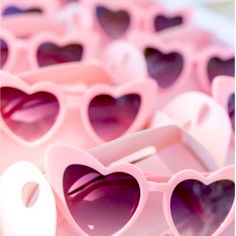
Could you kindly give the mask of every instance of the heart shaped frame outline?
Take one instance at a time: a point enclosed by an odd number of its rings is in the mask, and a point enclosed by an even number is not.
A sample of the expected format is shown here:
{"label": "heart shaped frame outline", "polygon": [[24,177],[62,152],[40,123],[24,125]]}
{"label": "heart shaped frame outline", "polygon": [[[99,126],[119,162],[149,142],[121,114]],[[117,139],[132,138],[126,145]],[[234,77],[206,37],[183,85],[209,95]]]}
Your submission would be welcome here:
{"label": "heart shaped frame outline", "polygon": [[124,11],[128,13],[130,17],[130,23],[128,28],[124,35],[123,34],[121,38],[127,38],[127,37],[131,31],[136,30],[140,27],[140,19],[139,14],[140,16],[140,10],[134,2],[125,0],[114,1],[100,0],[82,0],[81,3],[89,9],[92,13],[94,21],[94,25],[96,29],[104,40],[109,41],[114,40],[108,36],[101,27],[99,23],[98,22],[96,14],[96,7],[100,5],[103,6],[111,11],[120,11],[120,10]]}
{"label": "heart shaped frame outline", "polygon": [[29,147],[33,147],[38,145],[47,140],[51,135],[55,133],[58,128],[59,128],[61,123],[63,122],[63,118],[65,115],[66,110],[62,109],[60,109],[66,105],[64,98],[63,100],[63,94],[61,90],[58,90],[57,86],[54,84],[50,82],[40,82],[34,85],[30,86],[23,81],[18,77],[7,73],[5,72],[0,72],[1,81],[0,82],[0,88],[5,87],[9,87],[20,90],[29,95],[40,91],[47,92],[51,94],[56,97],[59,105],[59,110],[54,124],[49,128],[48,132],[34,142],[28,142],[21,138],[12,131],[10,127],[6,124],[0,113],[0,121],[1,131],[6,132],[6,133],[10,138],[11,139],[21,144],[21,145],[25,145]]}
{"label": "heart shaped frame outline", "polygon": [[[17,55],[19,51],[23,51],[27,53],[28,57],[27,60],[29,63],[29,69],[35,69],[40,67],[37,61],[37,51],[39,46],[46,42],[49,42],[57,45],[58,46],[63,46],[74,43],[82,46],[83,48],[82,60],[86,60],[93,57],[97,55],[100,40],[98,35],[94,32],[85,31],[80,33],[77,32],[72,35],[60,36],[59,34],[46,32],[34,35],[31,39],[27,40],[21,40],[17,39],[8,31],[4,30],[1,34],[1,36],[7,44],[9,49],[8,59],[3,67],[4,70],[11,71],[17,70],[18,72],[26,68],[17,68],[16,62],[17,60]],[[89,41],[90,38],[93,42]]]}
{"label": "heart shaped frame outline", "polygon": [[133,32],[133,33],[129,35],[128,41],[129,41],[135,45],[142,53],[143,55],[143,51],[148,47],[152,47],[159,50],[160,51],[165,54],[169,54],[170,53],[175,52],[181,55],[183,59],[183,66],[182,71],[179,76],[176,80],[172,85],[165,89],[161,88],[162,87],[159,88],[160,92],[161,93],[165,93],[166,91],[170,89],[177,90],[182,87],[183,87],[186,82],[191,74],[193,59],[191,55],[192,52],[191,47],[183,47],[182,43],[175,42],[177,43],[169,43],[165,44],[162,40],[157,38],[155,35],[149,34],[145,34],[138,32]]}
{"label": "heart shaped frame outline", "polygon": [[[230,180],[234,182],[234,174],[235,170],[234,166],[227,166],[229,167],[222,168],[217,171],[212,173],[212,174],[206,176],[203,174],[193,170],[184,170],[173,177],[171,177],[171,178],[167,185],[163,188],[164,194],[163,198],[164,204],[164,211],[170,227],[175,236],[181,236],[176,227],[174,223],[173,218],[171,212],[171,200],[172,194],[176,186],[183,181],[190,179],[198,180],[199,181],[205,185],[208,185],[214,182],[222,180]],[[218,236],[226,230],[229,225],[233,222],[234,218],[235,210],[234,211],[235,205],[235,199],[234,201],[229,212],[226,217],[221,224],[217,229],[211,236]]]}
{"label": "heart shaped frame outline", "polygon": [[[125,131],[123,135],[136,131],[142,128],[146,125],[154,111],[156,103],[155,98],[156,98],[158,89],[155,82],[150,79],[132,82],[114,87],[114,86],[106,84],[95,84],[98,82],[109,82],[110,76],[103,68],[101,65],[85,64],[73,63],[75,64],[62,67],[58,70],[58,66],[37,70],[23,74],[18,77],[4,72],[0,73],[1,80],[0,83],[0,87],[11,87],[22,90],[29,94],[38,91],[45,91],[50,93],[57,97],[60,107],[57,120],[52,128],[41,138],[34,142],[27,142],[13,133],[0,116],[0,121],[3,131],[7,133],[9,137],[23,145],[31,147],[37,146],[40,143],[47,141],[50,137],[56,135],[56,132],[63,123],[64,118],[68,109],[74,109],[80,118],[84,128],[88,134],[88,136],[94,143],[99,144],[105,142],[97,135],[89,121],[88,112],[89,104],[93,98],[101,94],[107,94],[116,97],[133,93],[138,94],[141,98],[141,102],[140,107],[135,119],[129,128]],[[67,87],[58,85],[63,80],[67,82],[71,79],[75,81],[80,76],[81,81],[77,80],[77,85],[79,85],[80,92],[75,96],[74,91],[67,91]],[[91,86],[93,80],[92,88],[84,88],[83,86],[87,79]],[[50,78],[56,78],[56,81],[50,80]],[[54,76],[59,74],[59,71],[61,77]]]}
{"label": "heart shaped frame outline", "polygon": [[[157,16],[163,16],[167,17],[167,18],[180,16],[183,20],[183,24],[180,25],[189,25],[191,21],[192,16],[192,12],[189,8],[176,10],[175,11],[171,10],[173,11],[167,9],[163,6],[159,4],[159,5],[152,3],[146,10],[145,8],[144,13],[142,19],[142,25],[144,30],[148,32],[146,33],[160,33],[155,31],[154,20]],[[168,29],[171,29],[177,26],[173,26],[162,30],[161,31]]]}
{"label": "heart shaped frame outline", "polygon": [[[151,192],[163,192],[163,209],[168,224],[171,230],[176,236],[180,236],[174,224],[171,213],[170,206],[170,201],[174,188],[181,182],[188,179],[195,179],[200,181],[205,184],[209,184],[222,179],[226,179],[234,181],[234,166],[225,167],[211,174],[201,173],[194,170],[184,170],[179,172],[171,177],[164,183],[160,183],[161,177],[153,177],[147,176],[137,167],[133,165],[125,163],[116,164],[109,166],[105,166],[94,157],[88,153],[77,148],[73,147],[58,145],[50,147],[46,155],[46,175],[50,184],[54,190],[55,196],[57,199],[58,205],[62,213],[70,225],[79,233],[83,235],[87,235],[74,220],[69,210],[65,199],[63,187],[63,176],[66,168],[71,165],[85,165],[95,170],[104,175],[116,172],[121,172],[126,173],[134,177],[139,184],[141,193],[138,207],[127,224],[117,232],[113,234],[114,236],[121,235],[130,228],[139,217],[146,202],[148,194]],[[229,224],[234,220],[234,202],[230,211],[224,221],[212,236],[217,236],[226,229]]]}

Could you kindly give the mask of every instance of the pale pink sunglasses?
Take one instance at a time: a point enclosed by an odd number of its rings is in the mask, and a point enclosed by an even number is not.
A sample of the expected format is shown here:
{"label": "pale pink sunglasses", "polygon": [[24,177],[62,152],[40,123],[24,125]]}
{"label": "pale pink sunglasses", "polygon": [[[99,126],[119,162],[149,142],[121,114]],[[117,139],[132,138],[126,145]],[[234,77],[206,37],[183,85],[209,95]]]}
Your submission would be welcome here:
{"label": "pale pink sunglasses", "polygon": [[29,145],[36,145],[41,142],[56,134],[57,129],[63,125],[63,121],[70,110],[74,114],[73,117],[77,117],[73,122],[83,124],[83,128],[93,142],[98,143],[111,140],[125,134],[130,133],[145,127],[151,116],[155,108],[157,93],[157,87],[154,81],[150,80],[145,80],[129,83],[119,86],[111,85],[112,79],[111,75],[104,70],[102,66],[91,64],[79,64],[75,63],[70,65],[61,67],[55,66],[44,70],[40,70],[23,74],[19,76],[1,73],[0,90],[1,88],[1,129],[14,139],[21,143]]}
{"label": "pale pink sunglasses", "polygon": [[185,10],[174,12],[169,11],[159,4],[153,3],[150,1],[142,1],[123,0],[117,1],[95,0],[81,0],[82,4],[88,7],[92,13],[94,20],[96,29],[107,39],[112,40],[120,38],[126,38],[131,31],[138,30],[145,30],[149,32],[157,32],[180,25],[187,24],[190,20],[190,12]]}
{"label": "pale pink sunglasses", "polygon": [[[216,236],[223,232],[233,222],[234,216],[234,167],[231,166],[223,168],[213,173],[201,173],[197,171],[188,169],[183,170],[175,174],[171,177],[157,175],[153,176],[149,174],[145,175],[141,170],[133,165],[124,162],[131,159],[136,161],[140,153],[130,153],[130,144],[137,145],[142,144],[135,149],[143,148],[148,133],[143,132],[143,138],[139,141],[133,141],[131,137],[116,141],[91,151],[92,155],[76,148],[65,146],[55,146],[50,148],[46,157],[46,175],[58,199],[58,206],[67,220],[78,233],[84,235],[121,235],[132,226],[141,214],[143,208],[150,192],[159,192],[163,194],[162,203],[165,216],[171,232],[177,236],[187,236],[190,229],[194,235],[201,235],[204,231],[206,235]],[[158,136],[161,130],[150,131],[153,139]],[[156,146],[157,150],[162,148],[164,143],[163,139]],[[102,159],[107,166],[102,165],[96,158]],[[123,154],[124,160],[116,159],[118,157],[122,158]],[[150,143],[155,144],[154,140]],[[167,137],[161,137],[166,140]]]}
{"label": "pale pink sunglasses", "polygon": [[[85,31],[83,32],[75,32],[72,34],[63,34],[63,28],[60,23],[56,29],[55,28],[55,33],[43,32],[36,34],[30,38],[26,39],[18,39],[13,35],[9,32],[5,31],[1,31],[0,37],[1,55],[1,68],[8,71],[19,72],[46,66],[64,63],[74,62],[84,60],[86,60],[95,56],[98,49],[99,43],[99,39],[98,35],[94,32]],[[88,40],[91,39],[92,41]]]}
{"label": "pale pink sunglasses", "polygon": [[[210,93],[211,85],[212,82],[216,76],[223,75],[234,76],[235,73],[234,68],[235,58],[233,49],[217,45],[206,47],[212,39],[211,36],[203,35],[194,40],[194,38],[197,32],[203,32],[200,30],[190,30],[187,28],[178,28],[178,30],[168,30],[168,32],[163,33],[158,37],[154,35],[135,32],[129,36],[129,41],[135,45],[142,53],[146,61],[148,73],[150,77],[157,81],[161,91],[165,91],[167,89],[173,88],[177,89],[185,86],[187,80],[191,79],[191,77],[196,77],[198,82],[204,90]],[[186,36],[183,36],[184,31],[186,34],[187,32],[191,33],[188,37],[192,37],[194,42],[186,44]],[[199,54],[196,50],[199,46],[203,48]]]}

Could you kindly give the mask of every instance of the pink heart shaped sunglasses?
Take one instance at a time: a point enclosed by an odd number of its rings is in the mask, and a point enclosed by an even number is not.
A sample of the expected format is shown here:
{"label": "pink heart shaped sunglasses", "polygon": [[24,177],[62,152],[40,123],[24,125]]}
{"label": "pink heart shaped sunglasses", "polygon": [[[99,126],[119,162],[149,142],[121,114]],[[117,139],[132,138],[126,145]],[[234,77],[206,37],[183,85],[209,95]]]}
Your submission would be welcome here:
{"label": "pink heart shaped sunglasses", "polygon": [[[196,235],[210,235],[214,236],[218,235],[222,232],[233,222],[234,216],[234,167],[231,166],[223,168],[213,173],[201,173],[195,170],[186,169],[176,173],[172,177],[167,176],[144,174],[140,169],[133,165],[125,163],[132,160],[136,163],[139,158],[144,158],[150,155],[150,150],[140,150],[144,145],[143,141],[150,140],[150,134],[152,137],[151,146],[155,143],[154,137],[158,140],[155,146],[158,150],[162,149],[166,141],[171,136],[165,136],[160,139],[160,133],[171,134],[179,135],[179,130],[174,127],[167,127],[164,133],[160,129],[141,132],[143,136],[139,142],[135,135],[118,140],[110,144],[106,144],[91,151],[90,154],[79,149],[66,146],[55,146],[50,148],[46,156],[46,175],[55,193],[58,200],[58,205],[64,216],[74,229],[81,235],[121,235],[133,225],[140,215],[145,204],[149,193],[154,192],[158,192],[163,194],[162,200],[163,210],[171,232],[177,236],[187,236],[190,229]],[[131,149],[139,149],[139,152],[134,153],[130,153]],[[103,160],[106,165],[101,164],[96,158]],[[116,154],[111,150],[118,151]]]}
{"label": "pink heart shaped sunglasses", "polygon": [[[93,57],[98,49],[99,41],[98,35],[93,32],[85,32],[75,33],[67,35],[62,34],[64,28],[62,24],[57,24],[57,28],[55,29],[55,33],[43,32],[45,33],[39,33],[35,35],[29,39],[17,39],[10,33],[6,31],[2,31],[0,36],[1,56],[1,68],[8,71],[20,72],[35,68],[64,63],[74,62],[84,60]],[[90,38],[93,41],[89,41]]]}
{"label": "pink heart shaped sunglasses", "polygon": [[152,80],[145,80],[129,83],[119,86],[109,85],[111,82],[111,75],[106,72],[100,65],[92,64],[74,64],[62,67],[55,66],[44,70],[40,70],[23,74],[18,77],[11,74],[1,73],[1,80],[0,84],[1,96],[1,128],[5,132],[14,140],[26,145],[34,146],[56,135],[58,128],[66,126],[63,122],[67,114],[71,114],[70,122],[83,124],[83,128],[92,142],[99,143],[110,140],[145,127],[153,112],[156,103],[157,87]]}
{"label": "pink heart shaped sunglasses", "polygon": [[[234,68],[235,59],[234,50],[228,47],[224,47],[219,45],[204,47],[204,45],[209,43],[205,36],[196,40],[196,44],[202,44],[202,40],[204,40],[203,47],[199,53],[196,52],[196,49],[193,43],[189,44],[189,45],[181,43],[179,39],[183,38],[181,33],[190,31],[186,28],[179,32],[174,31],[174,34],[176,34],[177,40],[168,40],[169,36],[167,35],[173,36],[172,30],[170,30],[166,33],[158,38],[153,35],[147,35],[135,32],[129,36],[129,41],[135,45],[142,53],[146,60],[147,68],[149,76],[157,82],[163,92],[167,89],[174,88],[177,90],[179,88],[183,88],[188,80],[192,77],[196,77],[197,81],[194,82],[200,84],[205,91],[210,92],[212,82],[216,76],[223,75],[234,76],[235,73]],[[191,32],[194,36],[197,33]]]}
{"label": "pink heart shaped sunglasses", "polygon": [[186,10],[174,12],[170,12],[163,7],[159,4],[153,3],[150,1],[139,1],[137,4],[137,1],[125,0],[116,1],[96,0],[85,0],[81,2],[83,5],[88,7],[92,13],[94,20],[96,29],[100,32],[103,37],[108,40],[112,40],[122,38],[126,38],[130,32],[138,30],[145,30],[152,33],[161,31],[170,28],[181,25],[187,24],[190,20],[190,12]]}

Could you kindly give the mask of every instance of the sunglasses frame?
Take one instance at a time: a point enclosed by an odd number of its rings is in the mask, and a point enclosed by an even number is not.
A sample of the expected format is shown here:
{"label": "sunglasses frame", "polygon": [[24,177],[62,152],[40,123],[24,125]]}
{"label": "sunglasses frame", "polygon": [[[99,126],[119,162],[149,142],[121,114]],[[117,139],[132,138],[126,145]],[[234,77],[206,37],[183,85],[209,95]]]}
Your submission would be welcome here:
{"label": "sunglasses frame", "polygon": [[[141,52],[144,56],[144,50],[149,47],[155,48],[156,49],[160,51],[164,54],[168,54],[174,52],[179,54],[183,59],[183,66],[182,71],[174,83],[167,88],[164,89],[159,86],[160,93],[162,94],[166,93],[166,91],[171,89],[176,90],[181,89],[189,78],[191,74],[193,59],[191,55],[192,52],[191,47],[185,47],[180,43],[174,43],[176,42],[166,44],[160,39],[157,36],[149,34],[143,34],[139,32],[133,32],[135,33],[131,34],[128,40],[136,46]],[[157,82],[154,78],[152,79]],[[148,77],[152,78],[150,75]]]}
{"label": "sunglasses frame", "polygon": [[144,13],[142,20],[143,29],[150,33],[156,33],[154,34],[161,32],[165,30],[174,28],[180,26],[172,26],[159,31],[158,32],[155,30],[154,21],[157,16],[164,16],[168,18],[181,17],[183,20],[183,24],[180,25],[189,25],[191,21],[192,13],[192,12],[189,8],[176,10],[175,11],[166,9],[165,7],[160,4],[158,6],[156,3],[152,3],[154,4],[151,4],[143,11]]}
{"label": "sunglasses frame", "polygon": [[[38,91],[48,92],[57,98],[59,105],[59,112],[57,116],[57,119],[54,124],[43,137],[40,138],[36,141],[32,142],[28,142],[17,136],[5,123],[1,115],[0,118],[0,122],[3,132],[6,132],[9,137],[23,145],[34,147],[56,135],[57,131],[63,124],[68,109],[71,109],[77,113],[81,120],[80,121],[83,125],[84,129],[93,143],[99,144],[105,142],[95,131],[90,123],[88,113],[89,104],[94,97],[102,94],[106,94],[116,98],[126,94],[138,94],[141,98],[140,108],[131,126],[126,130],[122,136],[140,129],[148,122],[155,108],[155,99],[150,100],[150,97],[155,98],[157,94],[157,85],[150,79],[148,79],[136,82],[132,82],[115,87],[107,84],[96,84],[96,78],[94,79],[94,84],[90,89],[83,86],[84,79],[90,76],[90,83],[95,77],[100,78],[100,82],[111,80],[110,75],[100,66],[95,67],[91,65],[76,67],[76,62],[74,68],[70,66],[61,70],[64,74],[60,76],[68,83],[68,79],[70,79],[67,75],[66,71],[73,68],[73,74],[71,77],[74,82],[80,73],[82,81],[77,83],[79,86],[78,91],[67,91],[67,87],[62,87],[54,82],[43,81],[41,77],[43,73],[46,78],[55,77],[59,72],[56,66],[47,70],[42,71],[41,74],[36,71],[27,73],[18,77],[4,73],[1,74],[0,88],[5,87],[11,87],[22,91],[28,94],[34,93]],[[36,82],[30,83],[29,80],[33,81],[35,76],[42,82]],[[72,84],[71,88],[74,89],[75,85]],[[20,77],[23,81],[19,79]]]}
{"label": "sunglasses frame", "polygon": [[102,38],[106,41],[110,41],[114,40],[113,38],[106,34],[100,25],[97,18],[96,11],[96,7],[101,6],[105,7],[111,11],[124,11],[128,13],[130,18],[130,23],[128,28],[127,31],[119,38],[127,38],[127,37],[131,31],[136,30],[140,27],[140,18],[139,16],[140,10],[134,2],[125,0],[114,1],[100,0],[82,0],[81,3],[89,9],[93,16],[94,21],[94,25],[96,29],[100,34]]}
{"label": "sunglasses frame", "polygon": [[[45,32],[43,33],[39,33],[35,35],[30,39],[23,40],[17,39],[10,33],[4,30],[1,34],[1,38],[7,43],[9,50],[8,58],[9,62],[7,60],[5,65],[3,65],[3,69],[9,71],[17,71],[18,73],[28,69],[33,69],[40,68],[37,59],[37,51],[40,45],[47,43],[52,43],[58,46],[65,46],[71,44],[77,44],[83,46],[82,60],[86,60],[96,55],[98,50],[100,40],[98,35],[94,32],[85,32],[65,35],[61,35],[54,33]],[[28,63],[29,68],[23,68],[28,66],[23,64],[22,68],[17,68],[16,64],[17,58],[17,53],[28,53]],[[62,64],[60,63],[55,65]]]}
{"label": "sunglasses frame", "polygon": [[[113,164],[110,166],[105,166],[89,153],[76,148],[58,145],[50,148],[46,155],[46,175],[48,180],[54,191],[58,204],[60,210],[70,225],[79,233],[83,235],[86,234],[75,221],[68,208],[65,198],[62,184],[64,172],[67,167],[71,165],[83,165],[94,169],[103,175],[107,175],[116,172],[120,172],[128,174],[134,177],[139,184],[140,190],[140,197],[139,204],[133,215],[124,227],[112,235],[121,235],[132,226],[141,214],[147,200],[148,194],[151,192],[159,192],[163,193],[163,210],[168,224],[171,230],[176,236],[180,236],[176,228],[172,218],[170,206],[170,201],[174,188],[182,181],[190,179],[195,179],[200,181],[205,184],[209,184],[222,179],[228,179],[234,181],[234,167],[232,166],[221,169],[212,174],[206,175],[194,170],[182,170],[174,175],[165,183],[160,183],[160,177],[147,177],[142,171],[133,165],[125,163]],[[224,231],[234,218],[234,202],[226,218],[221,225],[212,236],[215,236]],[[100,152],[106,150],[107,146],[109,151],[109,144],[102,148],[98,151]],[[106,153],[107,158],[111,156]],[[113,148],[116,144],[113,141]],[[57,162],[60,158],[61,162]]]}

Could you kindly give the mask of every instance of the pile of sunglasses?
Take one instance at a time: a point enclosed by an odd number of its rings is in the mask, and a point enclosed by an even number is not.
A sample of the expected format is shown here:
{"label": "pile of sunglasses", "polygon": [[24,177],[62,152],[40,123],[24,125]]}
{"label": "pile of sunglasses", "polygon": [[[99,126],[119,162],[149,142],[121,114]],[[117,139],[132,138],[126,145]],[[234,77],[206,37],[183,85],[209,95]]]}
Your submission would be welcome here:
{"label": "pile of sunglasses", "polygon": [[235,188],[234,178],[235,104],[235,55],[234,48],[221,40],[213,33],[195,26],[193,19],[194,9],[170,10],[162,4],[147,0],[1,0],[0,10],[1,18],[0,44],[1,48],[0,93],[0,236],[7,236],[119,236],[234,236],[234,210]]}

